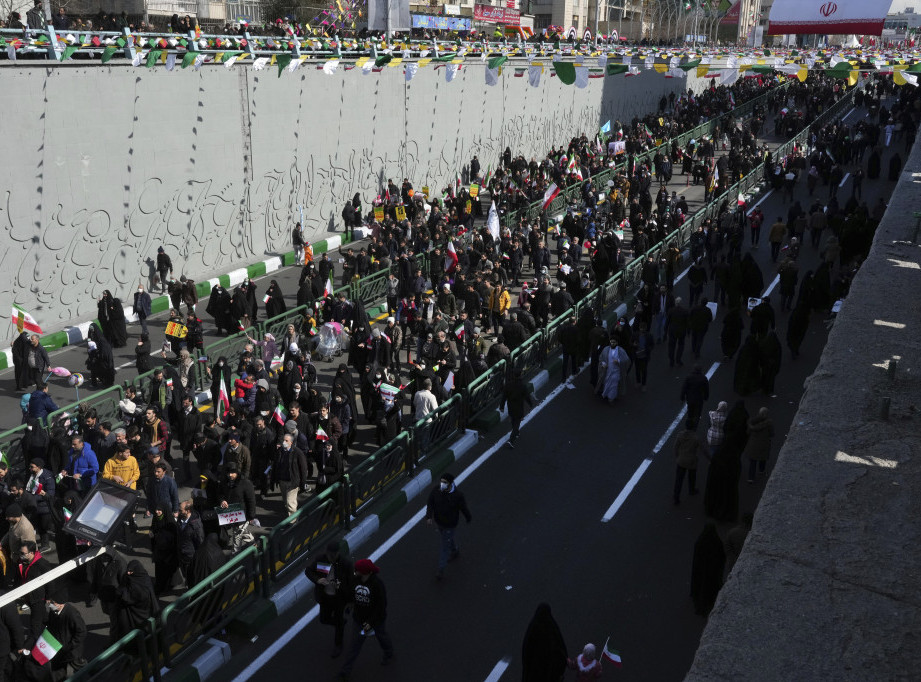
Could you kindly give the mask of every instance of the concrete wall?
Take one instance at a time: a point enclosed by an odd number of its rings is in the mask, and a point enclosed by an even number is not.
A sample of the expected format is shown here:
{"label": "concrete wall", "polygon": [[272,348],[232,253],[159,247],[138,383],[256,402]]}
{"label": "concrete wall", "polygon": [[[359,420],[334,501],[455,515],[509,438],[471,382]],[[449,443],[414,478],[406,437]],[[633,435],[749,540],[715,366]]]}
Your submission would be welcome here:
{"label": "concrete wall", "polygon": [[[446,82],[444,68],[423,67],[409,84],[399,67],[365,75],[358,68],[328,76],[311,65],[279,78],[275,67],[257,73],[248,65],[167,71],[126,66],[78,66],[20,62],[0,68],[0,90],[10,104],[0,122],[7,162],[0,169],[0,228],[2,232],[0,315],[14,301],[28,309],[48,331],[94,317],[96,300],[106,288],[125,300],[140,281],[149,281],[157,248],[164,245],[179,273],[198,280],[222,274],[290,248],[290,229],[303,205],[307,237],[319,242],[339,225],[342,203],[358,191],[368,205],[388,178],[409,177],[415,186],[444,187],[476,153],[486,169],[507,145],[532,157],[584,131],[594,135],[601,121],[655,110],[661,94],[687,87],[684,79],[666,79],[652,72],[636,77],[593,78],[584,90],[563,86],[548,67],[538,88],[531,88],[509,63],[496,87],[485,87],[483,63],[465,64],[452,82]],[[692,74],[690,87],[704,87]]]}
{"label": "concrete wall", "polygon": [[[744,549],[715,604],[687,680],[906,680],[919,678],[917,655],[921,630],[921,605],[916,588],[921,570],[921,415],[918,402],[921,392],[921,250],[913,214],[921,201],[921,145],[916,144],[877,232],[870,255],[859,271],[834,325],[816,372],[810,377],[792,427],[769,480]],[[891,398],[889,419],[880,418],[881,399]],[[893,380],[887,372],[894,358],[899,363]]]}

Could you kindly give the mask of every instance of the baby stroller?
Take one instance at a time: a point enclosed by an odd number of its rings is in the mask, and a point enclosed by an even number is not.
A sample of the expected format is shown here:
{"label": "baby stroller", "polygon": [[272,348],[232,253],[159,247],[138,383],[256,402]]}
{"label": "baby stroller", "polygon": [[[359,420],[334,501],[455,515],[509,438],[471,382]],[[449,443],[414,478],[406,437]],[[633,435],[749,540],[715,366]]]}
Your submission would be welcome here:
{"label": "baby stroller", "polygon": [[341,355],[343,350],[348,347],[349,340],[348,333],[344,331],[341,324],[334,322],[327,322],[321,326],[318,334],[319,340],[317,345],[316,352],[321,360],[331,361],[333,357],[337,357]]}

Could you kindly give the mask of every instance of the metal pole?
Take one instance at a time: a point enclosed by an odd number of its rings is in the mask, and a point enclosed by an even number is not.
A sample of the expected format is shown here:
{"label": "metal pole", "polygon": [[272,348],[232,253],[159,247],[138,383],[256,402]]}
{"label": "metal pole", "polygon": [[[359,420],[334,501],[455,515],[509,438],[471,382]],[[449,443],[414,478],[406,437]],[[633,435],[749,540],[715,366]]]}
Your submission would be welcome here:
{"label": "metal pole", "polygon": [[599,25],[599,19],[601,3],[602,0],[596,0],[596,9],[594,25],[594,36],[597,40]]}
{"label": "metal pole", "polygon": [[72,570],[80,567],[108,552],[107,546],[93,548],[75,558],[68,561],[54,568],[47,573],[43,574],[0,596],[0,607],[14,602],[26,595],[38,587],[49,583],[57,578],[66,574]]}
{"label": "metal pole", "polygon": [[391,39],[392,30],[391,15],[391,0],[387,0],[386,23],[386,40],[389,46]]}

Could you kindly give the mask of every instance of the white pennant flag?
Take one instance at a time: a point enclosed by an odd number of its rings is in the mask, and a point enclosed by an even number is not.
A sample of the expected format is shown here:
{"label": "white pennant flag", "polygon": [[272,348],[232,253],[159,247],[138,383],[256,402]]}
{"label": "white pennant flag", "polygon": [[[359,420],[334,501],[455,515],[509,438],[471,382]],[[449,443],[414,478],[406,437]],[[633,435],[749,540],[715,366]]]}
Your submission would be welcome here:
{"label": "white pennant flag", "polygon": [[9,61],[17,61],[16,47],[11,45],[7,47],[7,53]]}
{"label": "white pennant flag", "polygon": [[543,70],[543,66],[540,64],[530,64],[528,72],[529,83],[531,87],[538,87],[540,83],[541,77]]}
{"label": "white pennant flag", "polygon": [[176,61],[176,57],[177,57],[176,53],[169,53],[166,60],[165,67],[167,71],[173,71]]}
{"label": "white pennant flag", "polygon": [[654,56],[650,55],[649,55],[645,58],[644,65],[647,70],[648,70],[653,68],[655,61],[655,60]]}
{"label": "white pennant flag", "polygon": [[142,62],[144,62],[146,58],[146,53],[140,52],[136,52],[132,60],[132,65],[136,67],[140,66]]}
{"label": "white pennant flag", "polygon": [[[918,76],[915,74],[907,73],[903,71],[899,71],[900,75],[902,79],[904,79],[905,83],[916,87],[918,86]],[[888,147],[888,141],[887,144]]]}
{"label": "white pennant flag", "polygon": [[461,65],[452,63],[446,64],[445,78],[446,82],[451,82],[455,77]]}
{"label": "white pennant flag", "polygon": [[338,69],[341,61],[337,59],[333,59],[326,62],[323,66],[323,70],[326,75],[331,75],[335,74]]}
{"label": "white pennant flag", "polygon": [[578,88],[583,88],[587,87],[588,83],[589,75],[589,71],[588,67],[582,66],[576,66],[575,69],[576,75],[575,86]]}
{"label": "white pennant flag", "polygon": [[407,82],[411,81],[416,74],[419,68],[418,63],[411,62],[405,64],[404,72],[405,76],[405,81]]}
{"label": "white pennant flag", "polygon": [[270,61],[270,57],[260,57],[253,62],[252,67],[255,70],[262,70],[266,68]]}
{"label": "white pennant flag", "polygon": [[493,200],[488,214],[487,227],[494,240],[497,242],[499,241],[500,227],[500,223],[495,203]]}
{"label": "white pennant flag", "polygon": [[287,65],[286,69],[288,73],[292,73],[299,68],[299,67],[307,58],[306,56],[302,56],[298,59],[294,59]]}
{"label": "white pennant flag", "polygon": [[731,85],[737,81],[739,77],[739,68],[727,68],[722,71],[721,76],[721,85]]}
{"label": "white pennant flag", "polygon": [[373,70],[375,64],[373,60],[369,60],[362,65],[362,71],[363,75],[369,75]]}
{"label": "white pennant flag", "polygon": [[598,65],[601,69],[605,69],[606,67],[607,59],[607,55],[603,54],[598,57]]}
{"label": "white pennant flag", "polygon": [[235,55],[224,61],[224,65],[226,69],[230,69],[236,62],[240,57],[240,55]]}
{"label": "white pennant flag", "polygon": [[193,69],[196,71],[200,70],[205,61],[205,54],[199,54],[195,59],[193,63]]}
{"label": "white pennant flag", "polygon": [[486,68],[485,71],[485,82],[487,86],[493,86],[497,85],[499,77],[498,73],[499,71],[499,66],[494,69]]}

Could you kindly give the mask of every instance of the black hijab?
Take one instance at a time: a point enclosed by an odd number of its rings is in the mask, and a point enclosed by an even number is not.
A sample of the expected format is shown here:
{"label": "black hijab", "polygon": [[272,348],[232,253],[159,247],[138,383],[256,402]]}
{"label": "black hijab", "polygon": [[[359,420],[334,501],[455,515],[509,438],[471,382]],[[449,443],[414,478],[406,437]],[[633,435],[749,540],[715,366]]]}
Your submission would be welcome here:
{"label": "black hijab", "polygon": [[523,682],[559,682],[566,669],[568,656],[564,639],[547,603],[541,603],[537,608],[528,626],[522,646]]}

